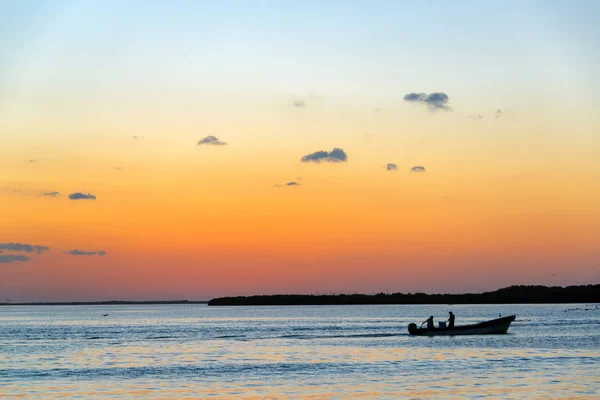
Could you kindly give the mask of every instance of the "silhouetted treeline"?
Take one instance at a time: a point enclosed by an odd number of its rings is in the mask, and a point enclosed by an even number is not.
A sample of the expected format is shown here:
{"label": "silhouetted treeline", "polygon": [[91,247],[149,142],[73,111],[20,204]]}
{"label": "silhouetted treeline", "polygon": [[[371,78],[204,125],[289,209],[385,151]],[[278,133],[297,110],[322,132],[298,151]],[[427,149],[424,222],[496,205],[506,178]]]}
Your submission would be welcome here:
{"label": "silhouetted treeline", "polygon": [[183,300],[161,301],[125,301],[114,300],[110,301],[86,302],[40,302],[22,303],[10,302],[4,303],[0,303],[0,306],[35,305],[49,305],[53,306],[60,305],[157,305],[166,304],[164,305],[173,304],[206,304],[208,301],[195,301]]}
{"label": "silhouetted treeline", "polygon": [[600,303],[600,285],[583,285],[581,286],[555,287],[537,286],[512,286],[494,291],[482,293],[450,294],[427,294],[423,293],[405,294],[401,293],[357,294],[305,295],[290,294],[286,295],[264,295],[216,298],[209,301],[208,306],[224,306],[237,305],[241,306],[284,305],[343,305],[378,304],[496,304],[561,303]]}

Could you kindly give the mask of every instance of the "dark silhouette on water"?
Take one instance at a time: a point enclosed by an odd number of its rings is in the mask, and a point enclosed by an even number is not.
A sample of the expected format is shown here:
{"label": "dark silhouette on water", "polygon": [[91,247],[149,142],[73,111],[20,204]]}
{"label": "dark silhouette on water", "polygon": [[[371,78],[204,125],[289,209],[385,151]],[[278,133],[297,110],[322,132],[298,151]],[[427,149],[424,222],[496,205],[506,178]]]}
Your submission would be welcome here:
{"label": "dark silhouette on water", "polygon": [[103,314],[104,318],[105,317],[109,316],[109,314]]}
{"label": "dark silhouette on water", "polygon": [[429,318],[424,321],[421,325],[421,328],[423,324],[427,323],[427,329],[435,329],[434,325],[433,316],[430,316]]}
{"label": "dark silhouette on water", "polygon": [[[506,333],[510,325],[515,319],[515,315],[505,317],[473,324],[460,326],[448,327],[441,326],[438,328],[434,328],[433,325],[428,323],[428,327],[426,328],[419,327],[414,323],[409,324],[408,331],[411,335],[422,336],[438,336],[442,335],[446,336],[465,335],[503,334]],[[430,317],[426,322],[430,320],[433,322],[433,317]]]}
{"label": "dark silhouette on water", "polygon": [[448,328],[453,328],[455,323],[455,316],[450,310],[449,315],[448,324]]}
{"label": "dark silhouette on water", "polygon": [[266,295],[231,297],[223,297],[210,300],[208,304],[213,306],[252,305],[320,305],[363,304],[506,304],[559,303],[600,303],[600,284],[562,287],[530,286],[512,286],[490,292],[480,293],[452,294],[430,294],[420,293],[408,294],[400,293],[356,294],[304,295],[295,294],[283,295]]}

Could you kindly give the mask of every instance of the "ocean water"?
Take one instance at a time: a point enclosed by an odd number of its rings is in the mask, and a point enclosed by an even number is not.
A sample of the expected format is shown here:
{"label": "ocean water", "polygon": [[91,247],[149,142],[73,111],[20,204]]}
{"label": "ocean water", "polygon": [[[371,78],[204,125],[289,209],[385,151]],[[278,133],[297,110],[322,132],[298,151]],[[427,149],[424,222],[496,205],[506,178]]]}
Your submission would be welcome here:
{"label": "ocean water", "polygon": [[[0,398],[33,399],[85,399],[278,398],[483,398],[600,398],[600,308],[593,305],[577,305],[335,306],[261,307],[210,307],[201,305],[85,306],[22,306],[0,307]],[[457,315],[457,324],[471,323],[512,314],[518,315],[506,336],[411,337],[406,333],[409,322],[420,323],[431,314],[438,320],[446,319],[449,309]]]}

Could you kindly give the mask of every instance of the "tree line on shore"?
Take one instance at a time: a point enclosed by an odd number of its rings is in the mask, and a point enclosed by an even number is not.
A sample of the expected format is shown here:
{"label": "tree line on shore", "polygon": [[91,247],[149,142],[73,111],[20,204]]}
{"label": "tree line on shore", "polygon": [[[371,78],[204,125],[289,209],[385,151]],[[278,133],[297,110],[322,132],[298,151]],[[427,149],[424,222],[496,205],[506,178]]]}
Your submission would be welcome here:
{"label": "tree line on shore", "polygon": [[207,303],[211,306],[230,306],[234,305],[245,306],[292,305],[344,305],[389,304],[514,304],[557,303],[600,303],[600,284],[561,287],[557,286],[525,285],[512,286],[489,292],[479,293],[451,294],[401,293],[353,294],[326,294],[314,295],[292,294],[262,295],[214,298]]}

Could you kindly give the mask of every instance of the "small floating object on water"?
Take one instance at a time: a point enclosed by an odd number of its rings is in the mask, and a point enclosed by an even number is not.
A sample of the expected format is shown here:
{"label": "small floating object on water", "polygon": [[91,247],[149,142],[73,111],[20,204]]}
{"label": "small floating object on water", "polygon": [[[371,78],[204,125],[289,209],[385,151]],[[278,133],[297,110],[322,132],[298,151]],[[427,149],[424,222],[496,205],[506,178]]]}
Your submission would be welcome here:
{"label": "small floating object on water", "polygon": [[103,314],[104,317],[109,316],[109,314]]}

